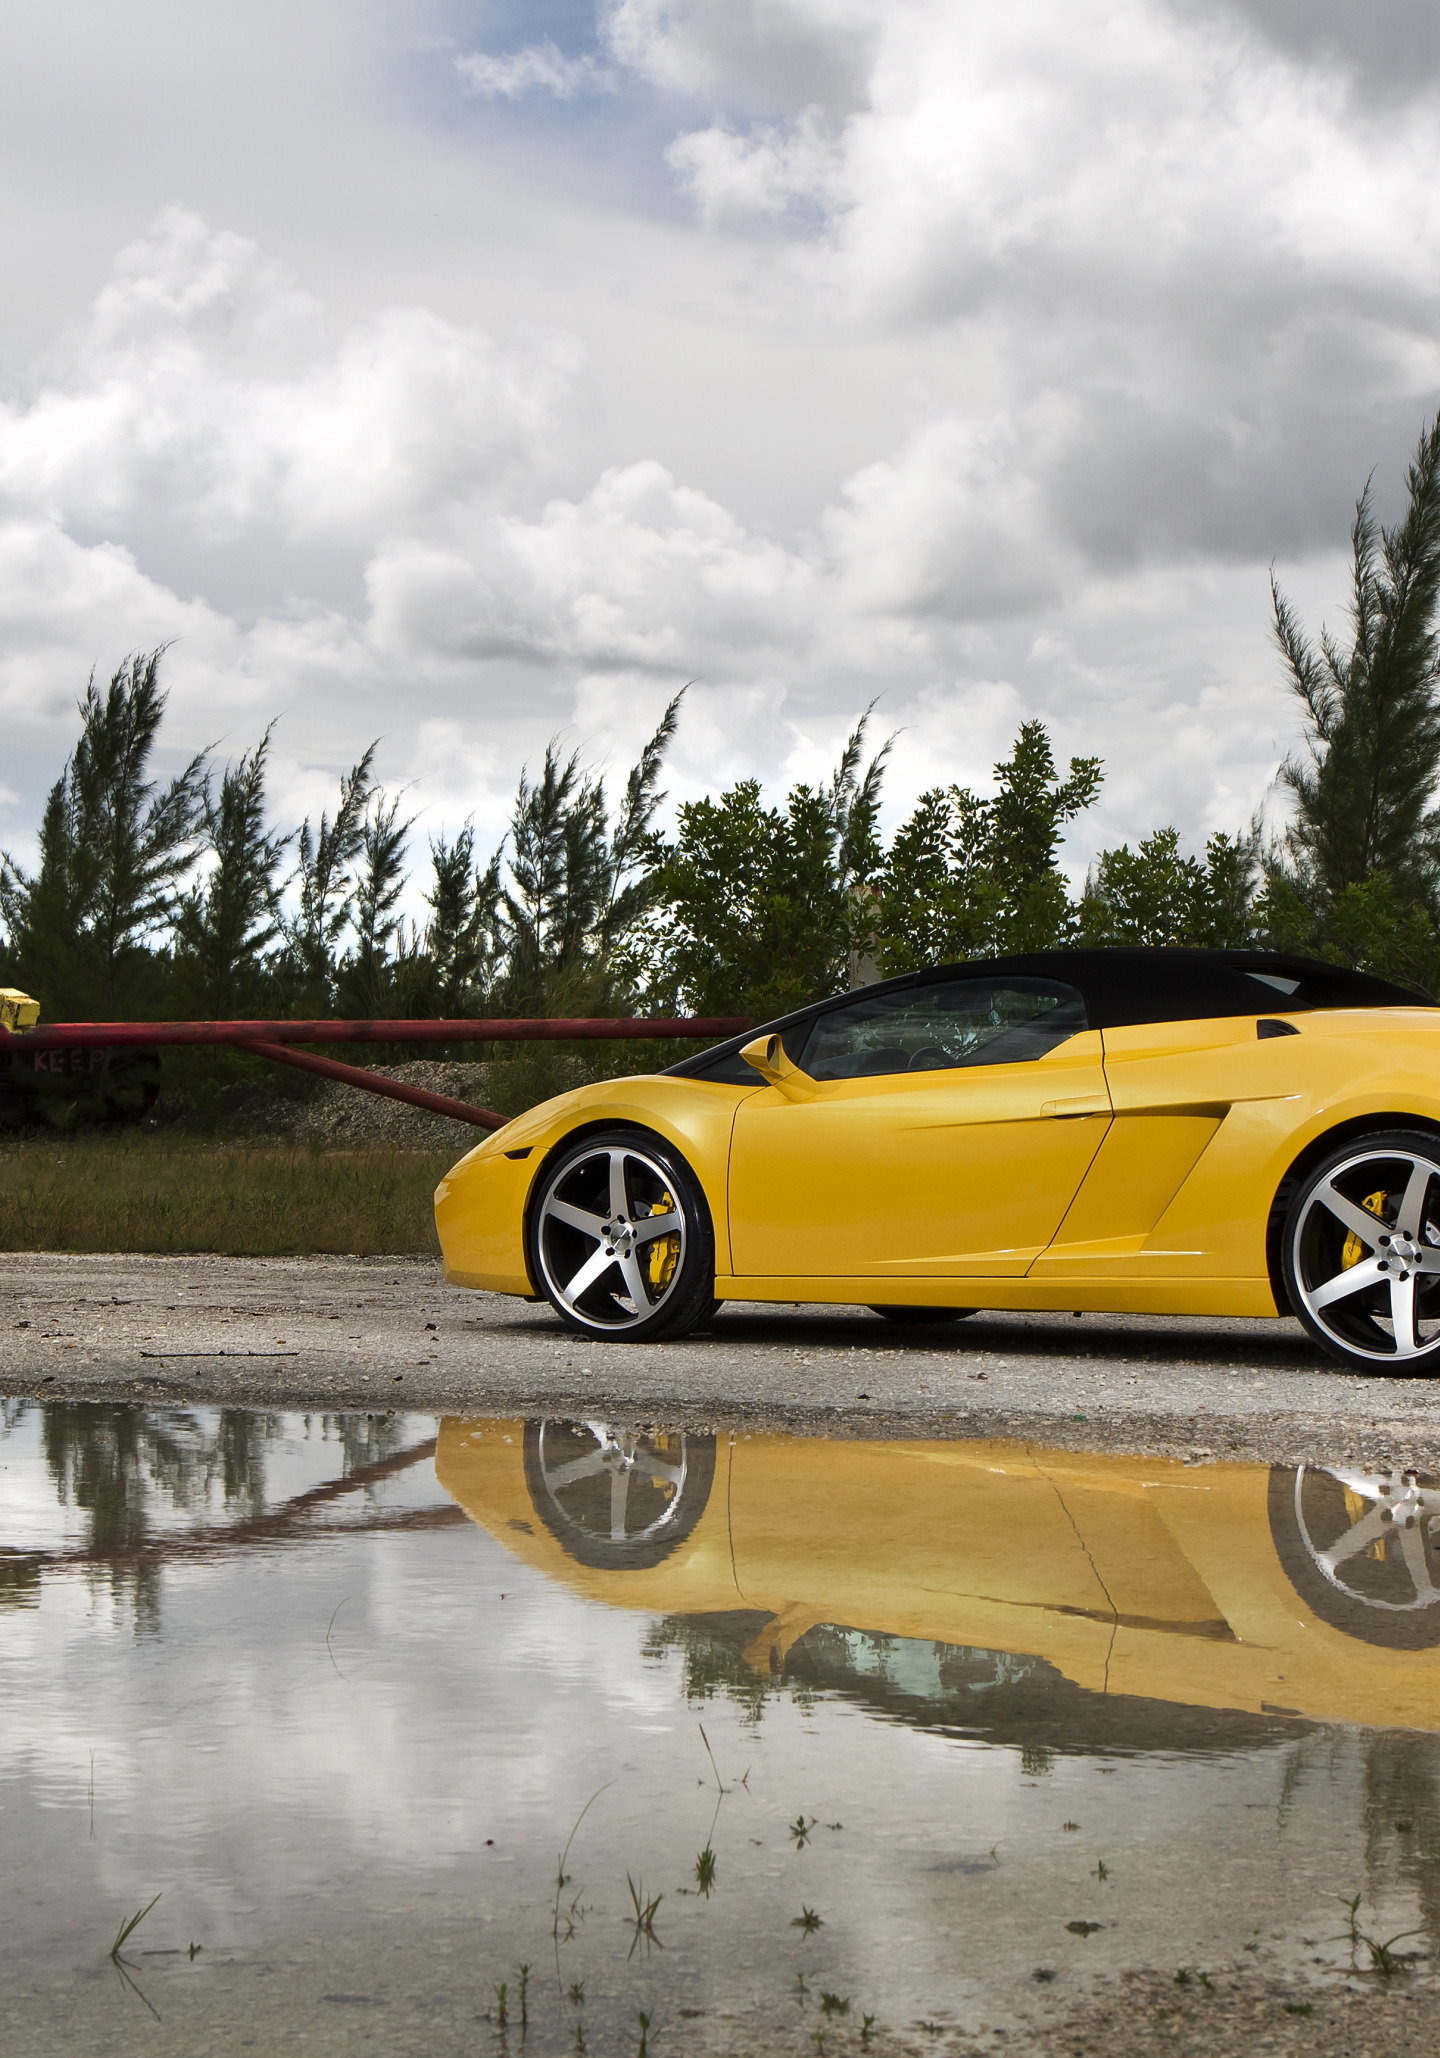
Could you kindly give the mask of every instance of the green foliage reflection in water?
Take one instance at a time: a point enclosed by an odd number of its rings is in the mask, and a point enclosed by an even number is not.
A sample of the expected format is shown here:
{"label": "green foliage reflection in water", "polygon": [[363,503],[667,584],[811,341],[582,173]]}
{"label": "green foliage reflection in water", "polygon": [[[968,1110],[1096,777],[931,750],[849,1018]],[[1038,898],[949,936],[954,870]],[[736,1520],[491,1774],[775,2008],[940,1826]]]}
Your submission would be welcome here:
{"label": "green foliage reflection in water", "polygon": [[[44,1457],[59,1506],[79,1511],[86,1519],[77,1554],[126,1608],[139,1635],[158,1633],[167,1545],[175,1542],[174,1513],[189,1516],[201,1533],[218,1497],[222,1511],[211,1538],[224,1549],[245,1522],[263,1517],[270,1542],[299,1541],[311,1533],[307,1495],[274,1506],[266,1489],[270,1453],[292,1433],[283,1416],[255,1409],[116,1405],[111,1403],[14,1401],[0,1403],[0,1443],[38,1411]],[[404,1417],[355,1413],[311,1417],[308,1432],[335,1449],[337,1475],[363,1485],[369,1470],[412,1452],[415,1462],[428,1453],[428,1443],[416,1444]],[[43,1576],[44,1554],[38,1556],[30,1589],[19,1590],[27,1600]]]}

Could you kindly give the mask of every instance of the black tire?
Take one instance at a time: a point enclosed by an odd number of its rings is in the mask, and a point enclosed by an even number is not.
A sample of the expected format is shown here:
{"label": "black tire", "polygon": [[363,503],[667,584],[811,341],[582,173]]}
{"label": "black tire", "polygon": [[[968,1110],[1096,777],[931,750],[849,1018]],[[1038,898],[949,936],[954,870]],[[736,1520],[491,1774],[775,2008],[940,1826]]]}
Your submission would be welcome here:
{"label": "black tire", "polygon": [[537,1182],[527,1217],[527,1253],[532,1277],[566,1325],[584,1336],[615,1341],[648,1342],[683,1336],[704,1320],[714,1306],[714,1230],[704,1192],[682,1155],[663,1139],[647,1131],[615,1128],[590,1134],[555,1156]]}
{"label": "black tire", "polygon": [[[653,1568],[670,1555],[694,1531],[708,1504],[715,1472],[715,1436],[708,1433],[628,1432],[603,1424],[532,1421],[525,1426],[523,1452],[525,1479],[536,1515],[573,1561],[592,1568],[619,1570]],[[616,1484],[624,1489],[616,1524]]]}
{"label": "black tire", "polygon": [[1440,1136],[1398,1130],[1360,1136],[1332,1150],[1298,1179],[1282,1227],[1281,1256],[1286,1293],[1296,1317],[1325,1352],[1355,1371],[1399,1377],[1428,1376],[1440,1372]]}
{"label": "black tire", "polygon": [[1387,1649],[1428,1649],[1440,1644],[1440,1482],[1431,1475],[1377,1465],[1342,1469],[1273,1467],[1267,1494],[1270,1528],[1279,1561],[1297,1594],[1321,1620],[1350,1636]]}
{"label": "black tire", "polygon": [[874,1305],[870,1311],[890,1322],[906,1326],[946,1324],[969,1318],[978,1311],[973,1308]]}

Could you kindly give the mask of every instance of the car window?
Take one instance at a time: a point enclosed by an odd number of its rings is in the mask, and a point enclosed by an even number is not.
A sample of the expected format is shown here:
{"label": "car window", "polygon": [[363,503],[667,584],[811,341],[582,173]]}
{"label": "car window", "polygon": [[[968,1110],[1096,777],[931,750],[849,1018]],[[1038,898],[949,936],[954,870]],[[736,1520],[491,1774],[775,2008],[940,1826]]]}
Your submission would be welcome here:
{"label": "car window", "polygon": [[1296,977],[1267,972],[1250,970],[1246,968],[1244,976],[1282,995],[1298,1008],[1310,1007],[1311,1001],[1302,991],[1302,981]]}
{"label": "car window", "polygon": [[939,981],[851,1002],[816,1019],[796,1062],[813,1077],[824,1080],[1035,1060],[1088,1026],[1081,993],[1063,982],[1017,976]]}

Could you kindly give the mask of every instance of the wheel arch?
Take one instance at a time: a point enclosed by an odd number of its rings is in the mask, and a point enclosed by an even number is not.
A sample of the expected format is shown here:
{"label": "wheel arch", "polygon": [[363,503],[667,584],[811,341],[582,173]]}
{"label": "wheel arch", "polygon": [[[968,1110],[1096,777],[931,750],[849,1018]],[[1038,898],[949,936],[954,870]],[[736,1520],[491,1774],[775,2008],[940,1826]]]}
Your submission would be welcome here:
{"label": "wheel arch", "polygon": [[535,1206],[552,1166],[575,1146],[594,1136],[619,1131],[629,1132],[639,1138],[653,1138],[684,1155],[710,1214],[712,1237],[715,1233],[715,1206],[704,1179],[687,1152],[683,1138],[667,1133],[666,1129],[625,1114],[616,1113],[586,1120],[567,1130],[550,1144],[537,1162],[526,1196],[522,1219],[522,1238],[526,1268],[538,1293],[539,1287],[534,1278],[532,1230]]}
{"label": "wheel arch", "polygon": [[1283,1224],[1296,1188],[1311,1168],[1336,1148],[1369,1135],[1403,1129],[1440,1138],[1440,1119],[1401,1110],[1371,1112],[1334,1124],[1309,1141],[1289,1165],[1272,1199],[1266,1226],[1265,1251],[1268,1275],[1278,1311],[1282,1314],[1293,1311],[1284,1280],[1281,1247]]}

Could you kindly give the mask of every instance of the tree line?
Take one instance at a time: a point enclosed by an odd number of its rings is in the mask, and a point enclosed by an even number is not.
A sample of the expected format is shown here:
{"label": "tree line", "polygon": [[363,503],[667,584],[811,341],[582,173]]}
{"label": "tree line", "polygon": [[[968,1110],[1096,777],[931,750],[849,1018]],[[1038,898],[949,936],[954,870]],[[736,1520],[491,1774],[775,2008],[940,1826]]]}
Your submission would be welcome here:
{"label": "tree line", "polygon": [[1407,473],[1405,513],[1392,528],[1376,521],[1368,484],[1355,509],[1346,635],[1311,638],[1272,580],[1274,635],[1300,719],[1300,741],[1277,775],[1290,807],[1282,827],[1266,834],[1258,817],[1187,855],[1173,825],[1097,855],[1078,894],[1058,862],[1063,837],[1101,792],[1103,765],[1093,756],[1058,764],[1044,723],[1024,722],[985,795],[955,784],[933,787],[887,837],[879,821],[889,742],[872,745],[869,714],[858,722],[831,777],[770,802],[755,779],[678,807],[671,832],[657,828],[664,761],[684,707],[679,693],[620,788],[552,742],[536,774],[522,771],[501,849],[479,854],[473,825],[430,840],[418,923],[403,917],[412,818],[374,779],[374,744],[340,780],[332,807],[288,830],[270,822],[265,788],[273,730],[228,764],[203,751],[167,782],[152,769],[165,708],[161,649],[128,658],[103,688],[92,677],[79,704],[80,736],[45,802],[34,871],[0,853],[0,981],[37,994],[49,1019],[350,1015],[363,1016],[746,1014],[759,1021],[871,978],[934,963],[1076,943],[1220,945],[1311,952],[1432,991],[1440,986],[1440,653],[1440,422],[1424,431]]}

